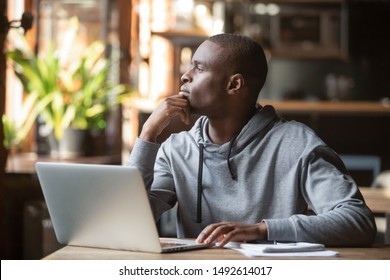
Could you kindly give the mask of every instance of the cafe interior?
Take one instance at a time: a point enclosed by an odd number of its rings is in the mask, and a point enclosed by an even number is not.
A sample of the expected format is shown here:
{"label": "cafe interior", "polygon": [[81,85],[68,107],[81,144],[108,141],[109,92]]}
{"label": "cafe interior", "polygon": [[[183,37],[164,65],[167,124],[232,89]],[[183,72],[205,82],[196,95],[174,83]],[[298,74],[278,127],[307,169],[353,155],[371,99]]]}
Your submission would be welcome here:
{"label": "cafe interior", "polygon": [[[197,46],[209,36],[219,33],[239,33],[252,37],[264,47],[269,65],[267,81],[259,96],[259,104],[272,104],[283,118],[302,122],[309,126],[341,157],[376,217],[378,231],[376,243],[390,245],[390,16],[390,0],[97,0],[0,0],[0,68],[0,113],[3,117],[0,132],[0,218],[0,246],[2,259],[40,259],[63,246],[57,242],[33,164],[38,161],[54,161],[99,164],[122,164],[128,159],[133,144],[143,123],[161,99],[178,92],[181,76],[185,71]],[[166,213],[158,224],[162,236],[175,236],[175,213]],[[176,120],[160,136],[158,141],[162,142],[172,133],[191,128]],[[94,92],[95,82],[106,90],[81,99],[91,101],[82,105],[71,99],[81,92]],[[72,79],[72,71],[86,71],[84,78]],[[60,101],[48,111],[49,103],[45,97]],[[83,134],[73,134],[72,127],[78,123]],[[36,87],[42,87],[42,93],[35,95]],[[62,107],[57,115],[53,107]],[[67,143],[71,139],[78,139],[78,143]],[[61,123],[56,131],[56,121]]]}

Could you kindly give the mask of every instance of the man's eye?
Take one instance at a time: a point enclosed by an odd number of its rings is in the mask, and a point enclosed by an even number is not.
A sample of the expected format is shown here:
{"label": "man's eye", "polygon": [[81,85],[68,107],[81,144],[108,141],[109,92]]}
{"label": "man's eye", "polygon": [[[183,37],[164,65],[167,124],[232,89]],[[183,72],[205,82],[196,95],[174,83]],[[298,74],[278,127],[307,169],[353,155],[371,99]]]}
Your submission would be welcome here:
{"label": "man's eye", "polygon": [[199,73],[200,72],[204,71],[201,67],[197,66],[196,69]]}

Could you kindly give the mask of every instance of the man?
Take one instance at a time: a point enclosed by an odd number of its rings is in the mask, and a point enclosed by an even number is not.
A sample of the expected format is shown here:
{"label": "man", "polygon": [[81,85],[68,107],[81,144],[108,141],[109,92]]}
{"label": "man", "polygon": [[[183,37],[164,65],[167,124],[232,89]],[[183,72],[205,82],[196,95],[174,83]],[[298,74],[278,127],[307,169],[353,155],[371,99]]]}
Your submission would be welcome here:
{"label": "man", "polygon": [[[178,204],[177,225],[178,237],[197,238],[197,242],[218,242],[222,246],[231,241],[269,240],[318,242],[330,246],[367,246],[373,242],[376,232],[375,222],[356,185],[347,172],[339,157],[307,127],[294,121],[288,122],[278,116],[272,106],[257,106],[258,95],[265,82],[267,71],[267,63],[261,46],[248,37],[231,34],[219,34],[211,37],[201,44],[194,54],[190,69],[181,77],[182,83],[179,94],[168,97],[160,104],[145,123],[132,151],[128,164],[138,167],[143,175],[149,194],[152,209],[156,220],[165,211]],[[172,135],[160,146],[155,139],[175,117],[180,117],[184,123],[189,124],[189,114],[201,115],[191,130]],[[315,215],[307,215],[308,206],[314,211]]]}

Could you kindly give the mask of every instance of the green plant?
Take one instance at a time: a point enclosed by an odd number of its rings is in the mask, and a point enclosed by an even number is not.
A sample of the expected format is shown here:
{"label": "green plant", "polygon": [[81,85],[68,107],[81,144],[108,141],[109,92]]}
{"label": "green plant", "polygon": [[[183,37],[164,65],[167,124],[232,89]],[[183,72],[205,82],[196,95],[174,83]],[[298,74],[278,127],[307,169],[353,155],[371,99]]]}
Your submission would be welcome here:
{"label": "green plant", "polygon": [[27,96],[22,105],[22,115],[18,116],[16,120],[9,118],[5,113],[2,117],[4,136],[3,144],[5,148],[9,149],[13,147],[17,147],[23,144],[24,141],[32,127],[40,111],[42,111],[45,106],[47,106],[50,101],[49,97],[39,100],[36,92],[32,92]]}
{"label": "green plant", "polygon": [[13,62],[15,73],[22,83],[27,95],[24,110],[27,116],[18,123],[10,120],[7,116],[3,116],[3,121],[6,138],[4,144],[8,146],[14,143],[21,142],[31,128],[37,116],[40,115],[44,123],[52,128],[56,139],[60,140],[63,136],[64,130],[69,127],[80,129],[103,129],[106,125],[107,114],[115,105],[120,103],[124,97],[128,96],[132,92],[127,85],[112,83],[109,79],[110,62],[104,57],[105,47],[101,41],[96,41],[92,43],[85,49],[80,58],[69,64],[65,64],[52,43],[43,56],[39,56],[33,53],[24,37],[20,34],[15,36],[19,46],[8,52],[7,57]]}
{"label": "green plant", "polygon": [[72,118],[70,124],[72,127],[82,129],[92,128],[103,129],[106,125],[106,113],[110,111],[116,104],[120,103],[125,93],[129,93],[129,88],[121,84],[115,85],[108,79],[110,67],[109,61],[103,57],[105,49],[103,43],[99,41],[95,41],[84,50],[82,58],[69,67],[68,71],[62,73],[62,82],[64,102],[70,101],[67,104]]}

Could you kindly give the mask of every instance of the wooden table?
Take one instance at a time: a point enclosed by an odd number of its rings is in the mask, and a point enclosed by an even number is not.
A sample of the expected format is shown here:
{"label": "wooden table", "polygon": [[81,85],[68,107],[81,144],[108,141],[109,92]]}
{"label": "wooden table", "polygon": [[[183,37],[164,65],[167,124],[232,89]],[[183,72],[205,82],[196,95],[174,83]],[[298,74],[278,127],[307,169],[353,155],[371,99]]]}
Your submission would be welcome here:
{"label": "wooden table", "polygon": [[[158,260],[169,259],[173,260],[178,259],[204,259],[208,260],[231,259],[236,259],[243,260],[251,258],[245,256],[238,252],[232,250],[215,248],[209,249],[197,250],[177,253],[161,254],[144,253],[136,252],[91,248],[70,246],[66,246],[61,249],[47,256],[45,259],[61,259],[65,260],[70,259],[108,259],[121,260],[125,259],[132,260]],[[390,260],[390,245],[376,245],[369,248],[328,248],[339,252],[339,256],[330,259],[385,259]],[[367,204],[374,213],[379,214],[383,214],[390,213],[390,190],[386,189],[379,189],[364,187],[359,188],[363,195]]]}
{"label": "wooden table", "polygon": [[[233,250],[216,248],[196,250],[176,253],[167,253],[163,254],[134,252],[117,250],[102,249],[82,247],[70,246],[66,246],[44,258],[47,260],[128,260],[236,260],[259,259],[273,259],[268,257],[254,257],[256,258],[247,257],[240,253]],[[337,257],[327,258],[325,259],[338,259],[361,260],[390,260],[390,245],[379,245],[369,248],[329,248],[327,249],[337,251],[340,253]],[[275,259],[292,259],[290,258],[285,258],[275,257]],[[307,259],[309,258],[296,257],[295,259]],[[311,257],[310,259],[320,259],[317,257]]]}
{"label": "wooden table", "polygon": [[70,159],[58,159],[48,156],[40,156],[35,153],[21,153],[9,157],[6,168],[6,174],[36,174],[35,163],[39,161],[48,162],[66,162],[73,163],[96,164],[115,164],[117,165],[122,163],[121,154],[111,155],[89,156]]}

